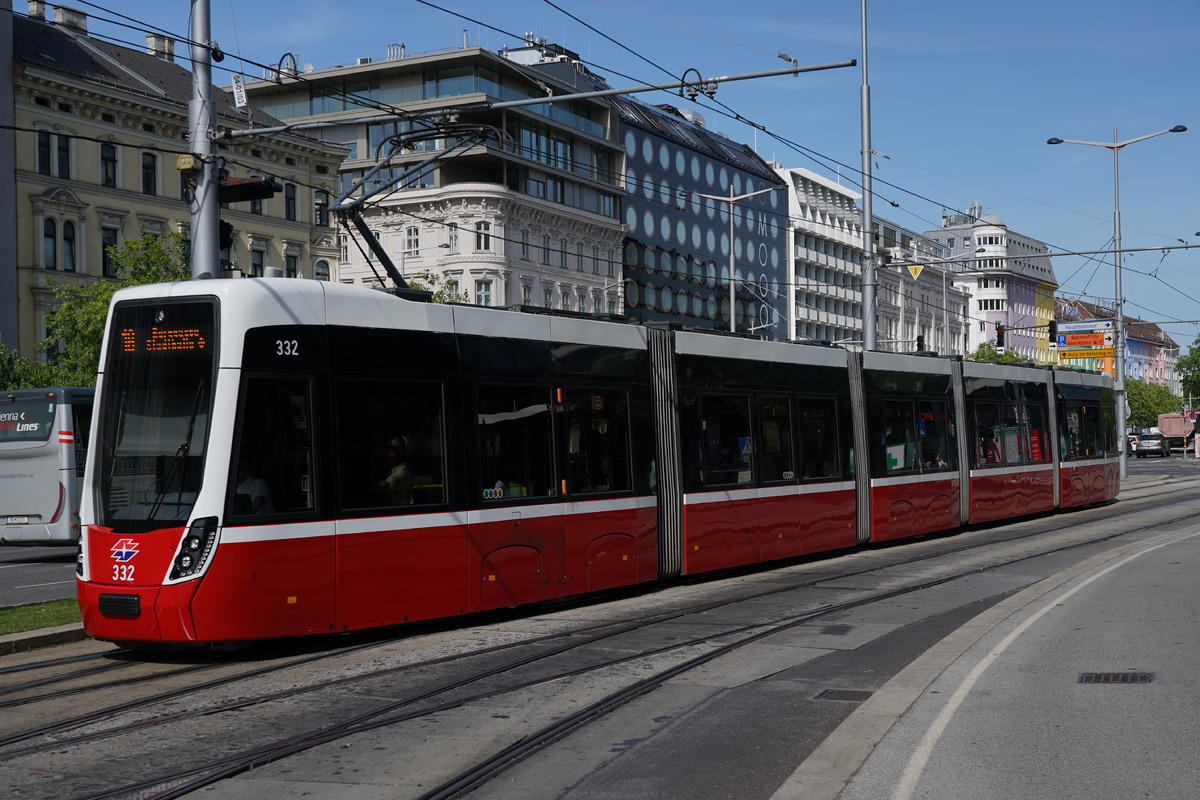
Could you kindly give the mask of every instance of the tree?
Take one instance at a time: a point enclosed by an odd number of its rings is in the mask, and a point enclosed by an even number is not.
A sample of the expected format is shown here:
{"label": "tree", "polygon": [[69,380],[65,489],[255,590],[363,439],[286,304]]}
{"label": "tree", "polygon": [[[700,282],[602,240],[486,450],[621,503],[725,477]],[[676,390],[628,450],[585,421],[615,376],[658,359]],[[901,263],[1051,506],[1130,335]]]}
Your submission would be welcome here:
{"label": "tree", "polygon": [[31,361],[6,348],[0,349],[0,387],[11,389],[53,386],[91,386],[95,384],[104,330],[113,295],[122,287],[190,279],[187,242],[180,233],[171,233],[161,238],[148,234],[139,239],[128,240],[121,245],[109,248],[109,256],[119,281],[93,281],[75,285],[58,280],[48,281],[54,290],[55,309],[46,316],[47,339],[38,346],[48,352],[45,362]]}
{"label": "tree", "polygon": [[441,304],[458,303],[470,303],[469,296],[455,290],[455,286],[445,282],[443,276],[427,270],[408,279],[410,284],[413,288],[429,291],[433,294],[432,302]]}
{"label": "tree", "polygon": [[1182,406],[1180,399],[1173,395],[1166,387],[1156,384],[1150,384],[1138,379],[1127,378],[1125,382],[1127,401],[1130,411],[1127,424],[1135,427],[1146,428],[1156,426],[1160,414],[1180,411]]}
{"label": "tree", "polygon": [[976,350],[965,358],[970,361],[981,362],[1020,363],[1030,363],[1028,358],[1020,356],[1010,351],[1000,354],[993,341],[983,341]]}
{"label": "tree", "polygon": [[1195,397],[1200,396],[1200,336],[1190,345],[1187,353],[1180,358],[1177,363],[1177,369],[1182,379],[1182,390],[1184,397]]}

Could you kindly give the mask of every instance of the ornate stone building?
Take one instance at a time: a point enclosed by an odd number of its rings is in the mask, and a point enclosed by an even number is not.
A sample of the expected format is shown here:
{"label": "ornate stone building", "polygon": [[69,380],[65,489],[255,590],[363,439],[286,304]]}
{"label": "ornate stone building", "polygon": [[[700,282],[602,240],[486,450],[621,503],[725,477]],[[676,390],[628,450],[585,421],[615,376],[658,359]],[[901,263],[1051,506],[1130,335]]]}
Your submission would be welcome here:
{"label": "ornate stone building", "polygon": [[[106,248],[146,234],[189,233],[188,173],[176,169],[176,155],[187,153],[188,103],[191,97],[191,73],[174,63],[174,41],[151,34],[144,52],[88,37],[86,14],[66,6],[53,7],[53,21],[46,19],[46,3],[29,2],[28,17],[12,17],[13,82],[15,134],[15,273],[0,293],[16,297],[17,351],[32,358],[45,335],[45,314],[53,307],[53,281],[72,283],[117,279]],[[221,210],[221,218],[234,226],[234,245],[223,254],[227,264],[249,275],[277,266],[294,277],[337,278],[337,241],[326,211],[344,149],[297,133],[238,139],[220,150],[223,173],[230,177],[272,175],[284,191],[267,201],[235,203]],[[224,92],[214,92],[220,127],[245,130],[251,121]],[[256,126],[279,122],[257,116]]]}

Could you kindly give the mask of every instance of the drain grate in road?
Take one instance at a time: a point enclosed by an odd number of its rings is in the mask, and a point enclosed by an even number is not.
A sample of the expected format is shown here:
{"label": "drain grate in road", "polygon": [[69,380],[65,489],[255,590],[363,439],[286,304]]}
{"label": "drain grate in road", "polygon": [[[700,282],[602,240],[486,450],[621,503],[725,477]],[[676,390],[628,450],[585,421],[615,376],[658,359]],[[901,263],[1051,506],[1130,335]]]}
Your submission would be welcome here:
{"label": "drain grate in road", "polygon": [[836,689],[827,689],[818,694],[814,699],[832,700],[852,702],[862,702],[868,699],[873,695],[873,691]]}
{"label": "drain grate in road", "polygon": [[1118,672],[1116,673],[1081,673],[1078,683],[1087,684],[1145,684],[1153,682],[1155,673],[1141,672]]}

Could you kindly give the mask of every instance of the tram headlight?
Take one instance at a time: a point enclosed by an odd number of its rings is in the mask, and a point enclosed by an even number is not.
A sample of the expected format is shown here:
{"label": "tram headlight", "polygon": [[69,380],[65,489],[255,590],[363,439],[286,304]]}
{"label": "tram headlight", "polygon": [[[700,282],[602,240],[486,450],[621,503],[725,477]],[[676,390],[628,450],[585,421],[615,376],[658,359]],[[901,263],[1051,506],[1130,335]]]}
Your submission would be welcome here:
{"label": "tram headlight", "polygon": [[179,547],[170,575],[171,580],[185,579],[193,576],[200,572],[211,554],[215,541],[217,529],[217,517],[205,517],[194,521],[185,533]]}

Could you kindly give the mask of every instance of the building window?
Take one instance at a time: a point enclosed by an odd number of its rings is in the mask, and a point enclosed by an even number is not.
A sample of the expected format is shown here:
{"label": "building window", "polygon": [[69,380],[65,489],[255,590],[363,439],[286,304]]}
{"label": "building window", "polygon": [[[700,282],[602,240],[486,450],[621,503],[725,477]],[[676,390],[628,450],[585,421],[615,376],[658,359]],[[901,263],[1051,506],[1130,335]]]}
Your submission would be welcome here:
{"label": "building window", "polygon": [[600,249],[598,246],[593,246],[592,251],[592,274],[600,274],[600,269],[599,265],[600,261],[599,255]]}
{"label": "building window", "polygon": [[[479,252],[490,252],[492,248],[491,239],[491,224],[488,222],[480,222],[475,225],[475,250]],[[490,303],[480,303],[486,305],[490,305]]]}
{"label": "building window", "polygon": [[295,184],[287,184],[284,186],[285,204],[285,219],[291,221],[297,220],[297,190]]}
{"label": "building window", "polygon": [[70,178],[71,146],[71,138],[64,135],[60,134],[57,137],[57,173],[60,178]]}
{"label": "building window", "polygon": [[405,254],[409,256],[420,256],[420,229],[414,226],[406,228],[405,237]]}
{"label": "building window", "polygon": [[521,258],[524,260],[529,260],[530,256],[530,232],[526,230],[521,231]]}
{"label": "building window", "polygon": [[584,253],[584,244],[580,241],[576,246],[576,269],[581,272],[584,271],[584,264],[585,260]]}
{"label": "building window", "polygon": [[607,276],[614,276],[614,263],[615,253],[613,249],[609,249],[607,252]]}
{"label": "building window", "polygon": [[330,281],[330,266],[328,262],[324,260],[319,260],[314,266],[314,279],[320,281]]}
{"label": "building window", "polygon": [[118,245],[118,230],[111,228],[102,228],[101,233],[102,257],[102,271],[104,277],[117,277],[116,272],[116,268],[109,249]]}
{"label": "building window", "polygon": [[43,267],[47,269],[56,269],[57,265],[57,227],[55,221],[51,219],[45,219],[43,225]]}
{"label": "building window", "polygon": [[545,264],[549,265],[551,258],[551,237],[548,235],[543,235],[542,240],[542,254],[541,261]]}
{"label": "building window", "polygon": [[571,296],[568,290],[563,290],[561,294],[561,306],[562,310],[570,310],[570,302]]}
{"label": "building window", "polygon": [[347,263],[349,260],[349,236],[345,233],[339,233],[338,237],[339,253],[339,259],[340,263]]}
{"label": "building window", "polygon": [[532,304],[532,287],[529,283],[522,286],[522,304],[528,306]]}
{"label": "building window", "polygon": [[143,152],[141,158],[142,194],[154,195],[158,194],[157,173],[158,160],[156,154]]}
{"label": "building window", "polygon": [[251,259],[250,272],[250,277],[263,277],[265,273],[265,252],[260,250],[251,250],[250,255]]}
{"label": "building window", "polygon": [[[476,281],[475,285],[476,297],[476,305],[491,307],[492,303],[491,289],[492,285],[490,281]],[[479,223],[483,225],[488,223]]]}
{"label": "building window", "polygon": [[259,215],[263,215],[263,200],[260,198],[254,198],[249,201],[249,210],[251,214]]}
{"label": "building window", "polygon": [[62,231],[63,271],[74,272],[76,269],[76,234],[74,224],[70,221],[64,221]]}
{"label": "building window", "polygon": [[298,257],[293,255],[285,255],[285,273],[287,278],[299,278]]}
{"label": "building window", "polygon": [[51,134],[44,131],[37,131],[37,170],[40,174],[47,175],[51,175]]}
{"label": "building window", "polygon": [[459,226],[455,223],[450,223],[447,230],[448,238],[449,252],[453,254],[458,253],[459,247]]}
{"label": "building window", "polygon": [[452,301],[457,302],[459,294],[459,284],[457,280],[448,280],[446,284],[446,293]]}
{"label": "building window", "polygon": [[114,145],[106,143],[101,145],[100,151],[101,175],[100,173],[101,185],[109,187],[116,187],[118,170],[117,149]]}
{"label": "building window", "polygon": [[314,202],[313,225],[324,227],[329,225],[329,216],[328,211],[330,200],[328,192],[321,190],[317,190],[314,195]]}
{"label": "building window", "polygon": [[565,239],[560,239],[559,256],[559,266],[564,269],[568,267],[567,240]]}
{"label": "building window", "polygon": [[543,301],[544,307],[548,309],[552,307],[553,300],[553,296],[552,289],[548,288],[544,288],[543,293]]}

